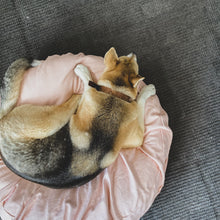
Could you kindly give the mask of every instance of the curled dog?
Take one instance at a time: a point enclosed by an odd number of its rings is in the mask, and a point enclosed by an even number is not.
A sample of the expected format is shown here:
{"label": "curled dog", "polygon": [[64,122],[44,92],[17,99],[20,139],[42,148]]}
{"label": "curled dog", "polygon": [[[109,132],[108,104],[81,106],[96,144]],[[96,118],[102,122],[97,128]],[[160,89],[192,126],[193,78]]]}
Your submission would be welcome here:
{"label": "curled dog", "polygon": [[81,64],[77,65],[74,72],[80,77],[84,85],[84,91],[82,95],[73,94],[71,98],[61,105],[39,106],[27,104],[16,107],[22,82],[25,71],[37,62],[31,64],[27,59],[20,59],[11,64],[6,73],[4,79],[4,86],[1,92],[0,131],[0,150],[2,158],[8,168],[18,175],[28,180],[53,188],[65,188],[79,186],[86,183],[95,177],[104,169],[114,162],[121,148],[134,148],[142,145],[144,132],[144,110],[145,102],[150,96],[155,94],[155,87],[152,85],[145,86],[137,97],[137,86],[140,81],[145,79],[138,74],[138,65],[134,54],[119,57],[113,47],[105,55],[104,60],[106,68],[97,84],[93,82],[89,71],[86,67]]}

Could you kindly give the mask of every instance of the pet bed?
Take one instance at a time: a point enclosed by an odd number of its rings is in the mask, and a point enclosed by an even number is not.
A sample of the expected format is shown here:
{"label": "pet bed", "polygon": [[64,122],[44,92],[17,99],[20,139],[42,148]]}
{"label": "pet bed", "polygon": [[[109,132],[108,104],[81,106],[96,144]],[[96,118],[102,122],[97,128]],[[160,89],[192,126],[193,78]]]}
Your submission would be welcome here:
{"label": "pet bed", "polygon": [[[148,99],[145,106],[145,128],[144,141],[143,145],[135,149],[122,150],[115,162],[90,182],[77,188],[65,189],[51,189],[28,181],[19,177],[10,171],[4,164],[0,157],[0,215],[3,220],[12,219],[76,219],[139,219],[149,208],[163,187],[169,151],[172,138],[172,132],[168,125],[168,116],[161,106],[158,97],[155,95]],[[49,57],[36,67],[29,69],[25,75],[23,82],[18,105],[29,103],[41,105],[52,104],[60,104],[67,100],[73,93],[83,93],[83,84],[79,78],[74,74],[74,68],[79,63],[86,65],[90,70],[94,81],[97,82],[97,80],[104,70],[105,66],[102,57],[87,55],[81,53],[76,55],[69,53],[61,56],[57,55]],[[144,83],[139,83],[139,90],[143,87]]]}

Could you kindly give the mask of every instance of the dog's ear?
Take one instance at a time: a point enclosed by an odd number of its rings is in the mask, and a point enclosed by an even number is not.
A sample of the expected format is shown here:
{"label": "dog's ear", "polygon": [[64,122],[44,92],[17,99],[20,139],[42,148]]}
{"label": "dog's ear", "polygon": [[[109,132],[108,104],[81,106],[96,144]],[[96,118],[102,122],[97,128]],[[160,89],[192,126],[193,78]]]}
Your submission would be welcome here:
{"label": "dog's ear", "polygon": [[129,78],[129,80],[132,84],[134,89],[136,86],[137,88],[138,83],[141,81],[145,79],[146,78],[139,75],[137,75],[134,77]]}
{"label": "dog's ear", "polygon": [[114,47],[111,47],[113,48],[109,48],[111,49],[106,53],[104,58],[104,62],[106,66],[111,68],[115,66],[117,63],[119,59],[118,60],[118,56]]}
{"label": "dog's ear", "polygon": [[129,54],[126,56],[130,58],[130,60],[135,60],[133,61],[137,62],[137,57],[133,52]]}

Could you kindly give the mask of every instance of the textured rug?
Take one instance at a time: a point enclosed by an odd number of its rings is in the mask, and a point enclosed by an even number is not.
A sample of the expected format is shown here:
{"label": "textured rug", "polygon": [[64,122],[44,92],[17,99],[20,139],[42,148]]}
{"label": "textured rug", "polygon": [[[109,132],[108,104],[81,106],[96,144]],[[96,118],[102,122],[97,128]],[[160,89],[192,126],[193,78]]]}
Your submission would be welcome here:
{"label": "textured rug", "polygon": [[174,138],[171,150],[166,176],[165,186],[149,211],[141,219],[218,219],[220,215],[220,188],[220,167],[219,136],[220,132],[219,113],[220,99],[219,86],[220,58],[219,53],[220,31],[220,0],[127,0],[113,0],[107,1],[101,0],[79,1],[63,0],[46,1],[42,0],[0,0],[0,60],[0,75],[1,79],[9,64],[14,60],[20,57],[31,57],[41,59],[53,54],[62,54],[68,52],[76,53],[81,52],[103,56],[110,47],[114,46],[120,55],[136,52],[140,69],[140,73],[146,77],[145,83],[154,83],[162,105],[170,117],[170,125],[174,133]]}

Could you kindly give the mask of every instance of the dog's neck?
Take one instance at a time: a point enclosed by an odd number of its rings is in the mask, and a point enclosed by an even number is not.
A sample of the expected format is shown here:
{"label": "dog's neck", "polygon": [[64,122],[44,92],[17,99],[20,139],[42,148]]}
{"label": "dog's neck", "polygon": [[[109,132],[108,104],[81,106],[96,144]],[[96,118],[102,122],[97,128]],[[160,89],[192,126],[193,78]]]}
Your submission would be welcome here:
{"label": "dog's neck", "polygon": [[[132,102],[132,101],[136,100],[137,93],[136,93],[134,89],[130,89],[126,87],[118,86],[114,85],[111,81],[107,80],[99,80],[97,84],[93,83],[92,81],[90,84],[95,84],[93,87],[97,89],[99,91],[101,91],[112,95],[122,99],[128,102]],[[95,86],[96,85],[98,86]]]}
{"label": "dog's neck", "polygon": [[134,101],[134,99],[133,99],[129,96],[117,91],[111,89],[111,88],[104,86],[99,85],[91,81],[89,81],[89,86],[93,87],[94,88],[98,91],[99,91],[112,95],[125,101],[130,103]]}

